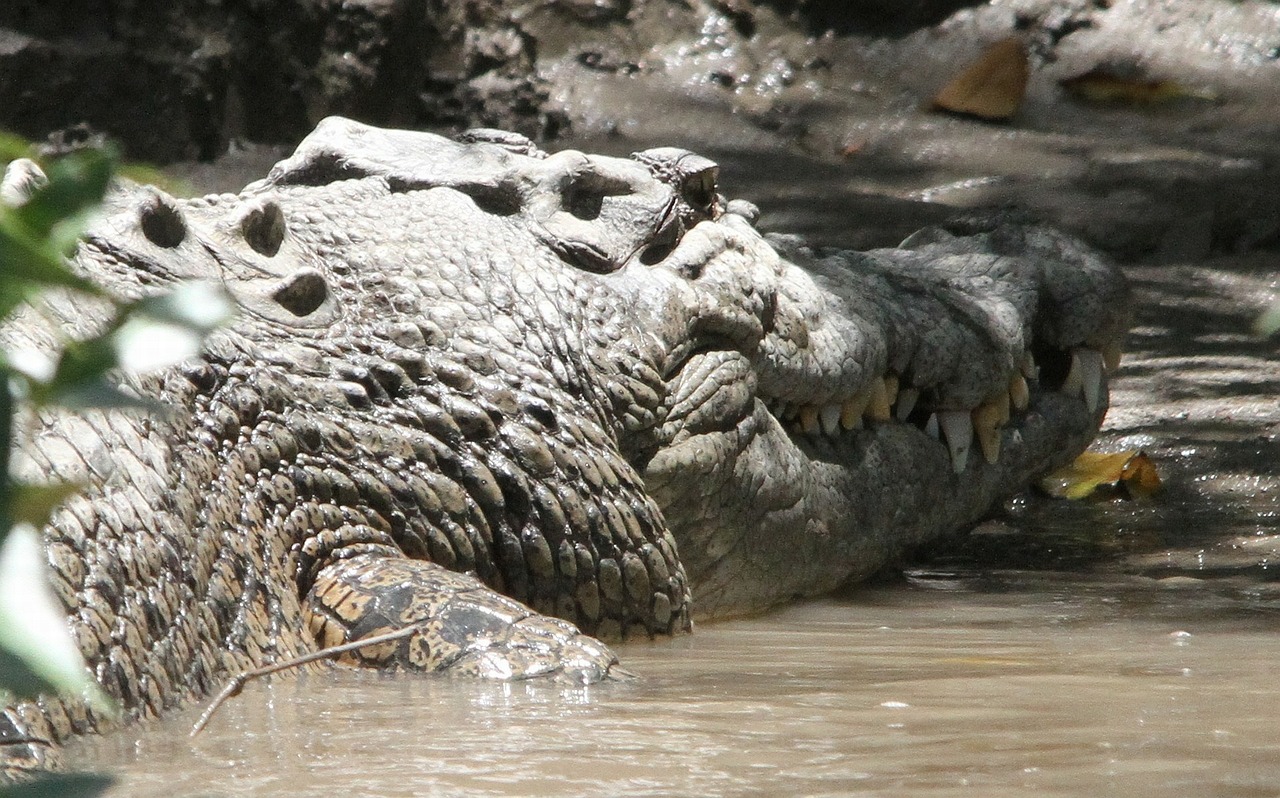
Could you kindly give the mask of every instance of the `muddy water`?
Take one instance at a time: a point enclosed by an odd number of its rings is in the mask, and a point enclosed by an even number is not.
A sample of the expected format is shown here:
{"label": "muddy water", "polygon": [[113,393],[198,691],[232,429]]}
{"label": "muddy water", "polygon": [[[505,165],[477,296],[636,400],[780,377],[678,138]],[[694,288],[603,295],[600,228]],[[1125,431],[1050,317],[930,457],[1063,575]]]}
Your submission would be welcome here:
{"label": "muddy water", "polygon": [[126,778],[118,795],[604,795],[1276,795],[1280,790],[1280,691],[1274,690],[1274,664],[1280,657],[1274,617],[1250,607],[1225,605],[1201,592],[1122,579],[1008,574],[998,587],[960,593],[902,585],[861,590],[853,596],[793,608],[768,618],[710,626],[686,639],[624,650],[629,665],[643,676],[632,683],[582,689],[538,684],[506,685],[337,673],[250,687],[194,743],[185,736],[195,713],[179,715],[137,734],[97,739],[80,749],[80,764],[117,767]]}
{"label": "muddy water", "polygon": [[[761,618],[701,627],[694,636],[620,650],[636,681],[584,689],[542,684],[503,685],[334,671],[250,686],[195,742],[185,736],[198,710],[74,747],[73,764],[120,773],[119,796],[228,795],[1137,795],[1280,795],[1280,696],[1274,673],[1280,658],[1280,405],[1280,371],[1273,344],[1251,337],[1248,326],[1280,286],[1275,203],[1248,207],[1273,189],[1280,117],[1270,96],[1240,94],[1212,107],[1194,104],[1148,112],[1038,105],[1023,125],[1001,128],[918,114],[915,103],[882,103],[843,120],[823,116],[827,139],[716,135],[743,125],[742,118],[698,104],[658,116],[693,141],[720,141],[724,183],[732,194],[758,200],[766,227],[802,231],[825,243],[884,246],[962,206],[1011,203],[1046,216],[1125,256],[1137,291],[1134,327],[1101,448],[1148,450],[1166,480],[1167,492],[1154,502],[1066,503],[1021,496],[966,539],[933,549],[898,578]],[[261,164],[236,177],[196,171],[206,187],[229,188],[263,173]],[[597,145],[622,153],[657,142],[615,138]],[[841,145],[869,141],[855,157],[832,155]]]}

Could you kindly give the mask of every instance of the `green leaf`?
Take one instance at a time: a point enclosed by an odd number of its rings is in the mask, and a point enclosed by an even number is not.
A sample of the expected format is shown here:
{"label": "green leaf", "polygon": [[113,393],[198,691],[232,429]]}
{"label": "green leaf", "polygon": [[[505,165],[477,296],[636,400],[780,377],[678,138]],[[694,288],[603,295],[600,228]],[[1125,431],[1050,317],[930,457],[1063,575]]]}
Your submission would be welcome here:
{"label": "green leaf", "polygon": [[[5,318],[20,305],[29,300],[31,296],[38,292],[39,288],[35,283],[19,278],[0,280],[0,319]],[[0,274],[4,273],[3,264],[0,262]]]}
{"label": "green leaf", "polygon": [[222,285],[209,281],[190,281],[182,283],[166,294],[145,298],[126,307],[125,312],[132,315],[142,315],[160,322],[165,322],[201,333],[208,333],[229,321],[235,315],[235,304],[229,293]]}
{"label": "green leaf", "polygon": [[0,131],[0,161],[7,162],[23,157],[28,157],[31,151],[31,146],[29,142],[21,137],[6,131]]}
{"label": "green leaf", "polygon": [[74,483],[55,483],[43,485],[31,485],[12,483],[2,497],[6,500],[9,519],[11,523],[25,522],[37,528],[44,527],[53,511],[65,500],[79,491],[84,486]]}
{"label": "green leaf", "polygon": [[62,252],[40,238],[33,235],[19,220],[15,209],[4,208],[0,210],[0,278],[5,280],[20,279],[44,285],[63,285],[94,294],[100,293],[96,286],[72,273],[64,261]]}
{"label": "green leaf", "polygon": [[0,688],[6,696],[19,700],[30,700],[42,695],[51,695],[57,692],[56,685],[43,677],[39,671],[35,669],[19,654],[10,650],[7,643],[0,643]]}
{"label": "green leaf", "polygon": [[[39,534],[30,524],[14,524],[0,548],[0,647],[24,663],[28,671],[6,671],[6,675],[14,675],[16,682],[8,687],[21,698],[28,698],[50,689],[72,698],[80,697],[109,712],[113,705],[90,675],[76,645],[71,639],[63,610],[47,584],[47,567]],[[33,690],[32,673],[40,685]]]}
{"label": "green leaf", "polygon": [[103,794],[115,781],[112,777],[104,774],[84,773],[48,773],[41,774],[31,781],[0,787],[0,798],[91,798]]}
{"label": "green leaf", "polygon": [[82,341],[69,342],[60,355],[52,377],[46,384],[36,386],[33,392],[33,400],[39,404],[52,403],[65,403],[67,397],[85,394],[101,393],[105,397],[110,395],[102,392],[108,384],[103,381],[104,374],[118,365],[116,351],[107,338],[103,336]]}
{"label": "green leaf", "polygon": [[40,399],[44,403],[75,409],[84,409],[139,410],[147,412],[164,412],[167,408],[162,404],[150,399],[137,397],[121,391],[109,378],[104,377],[80,383],[44,396]]}
{"label": "green leaf", "polygon": [[90,149],[75,152],[49,163],[45,170],[48,182],[36,190],[29,200],[13,210],[14,216],[34,236],[48,239],[56,226],[65,223],[69,218],[76,217],[100,203],[109,185],[114,167],[114,158],[105,151]]}

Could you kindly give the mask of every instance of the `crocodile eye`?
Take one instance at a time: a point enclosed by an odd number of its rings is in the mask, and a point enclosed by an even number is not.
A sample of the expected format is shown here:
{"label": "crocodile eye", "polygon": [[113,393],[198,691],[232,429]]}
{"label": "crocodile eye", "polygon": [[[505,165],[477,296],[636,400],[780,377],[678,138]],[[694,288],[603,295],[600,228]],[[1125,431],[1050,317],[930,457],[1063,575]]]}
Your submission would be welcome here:
{"label": "crocodile eye", "polygon": [[634,153],[632,157],[646,166],[655,178],[675,188],[684,202],[697,211],[713,216],[716,200],[716,192],[719,167],[714,161],[686,150],[668,147],[652,149]]}
{"label": "crocodile eye", "polygon": [[683,178],[681,185],[681,193],[684,200],[691,206],[701,211],[709,213],[716,200],[716,193],[718,173],[718,166],[713,165],[700,170]]}

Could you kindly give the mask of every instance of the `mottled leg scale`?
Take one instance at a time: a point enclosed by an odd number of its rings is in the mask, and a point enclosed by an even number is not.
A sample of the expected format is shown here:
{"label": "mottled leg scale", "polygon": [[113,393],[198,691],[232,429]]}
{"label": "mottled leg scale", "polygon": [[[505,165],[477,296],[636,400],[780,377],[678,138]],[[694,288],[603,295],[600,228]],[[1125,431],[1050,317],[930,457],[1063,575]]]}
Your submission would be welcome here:
{"label": "mottled leg scale", "polygon": [[323,568],[304,602],[308,627],[321,646],[332,646],[401,629],[409,625],[421,625],[421,634],[344,655],[339,661],[354,665],[509,679],[549,676],[583,684],[623,675],[613,651],[565,621],[542,615],[492,590],[472,576],[452,572],[430,562],[389,556],[362,555],[335,562]]}

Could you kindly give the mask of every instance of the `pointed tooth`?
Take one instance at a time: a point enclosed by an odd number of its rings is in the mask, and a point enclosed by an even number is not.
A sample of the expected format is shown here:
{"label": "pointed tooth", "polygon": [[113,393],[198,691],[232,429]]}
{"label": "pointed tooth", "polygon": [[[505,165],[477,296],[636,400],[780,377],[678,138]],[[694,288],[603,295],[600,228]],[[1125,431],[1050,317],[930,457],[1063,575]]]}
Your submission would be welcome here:
{"label": "pointed tooth", "polygon": [[962,473],[965,469],[974,434],[974,430],[971,411],[950,411],[938,411],[937,416],[939,425],[945,438],[951,457],[955,473]]}
{"label": "pointed tooth", "polygon": [[1025,377],[1020,373],[1015,373],[1010,381],[1009,388],[1009,396],[1013,408],[1019,411],[1025,411],[1029,405],[1029,388]]}
{"label": "pointed tooth", "polygon": [[840,423],[843,428],[847,430],[862,428],[862,416],[869,399],[869,394],[863,392],[845,401],[841,407]]}
{"label": "pointed tooth", "polygon": [[[976,436],[985,459],[990,465],[998,462],[1001,447],[1000,416],[1001,411],[999,402],[987,402],[973,410],[971,416],[973,432]],[[1007,409],[1007,392],[1005,398],[1005,405]]]}
{"label": "pointed tooth", "polygon": [[900,389],[898,393],[896,410],[895,415],[898,420],[905,422],[914,409],[919,397],[919,390],[908,386]]}
{"label": "pointed tooth", "polygon": [[1039,368],[1035,361],[1034,357],[1030,351],[1025,351],[1020,364],[1020,369],[1025,378],[1029,380],[1037,380],[1039,376]]}
{"label": "pointed tooth", "polygon": [[1079,397],[1081,394],[1083,386],[1079,354],[1079,350],[1072,350],[1070,367],[1067,375],[1060,389],[1061,392],[1072,398]]}
{"label": "pointed tooth", "polygon": [[833,404],[822,407],[819,418],[821,427],[824,433],[833,437],[838,435],[840,431],[840,427],[841,405],[836,404]]}
{"label": "pointed tooth", "polygon": [[883,422],[889,421],[892,417],[885,383],[883,379],[877,378],[872,380],[870,388],[870,397],[865,412],[866,417],[874,421]]}
{"label": "pointed tooth", "polygon": [[928,418],[924,429],[925,433],[936,440],[940,440],[940,431],[938,417],[936,413],[932,413]]}
{"label": "pointed tooth", "polygon": [[887,404],[891,407],[896,403],[900,389],[900,380],[897,374],[886,374],[884,380]]}
{"label": "pointed tooth", "polygon": [[806,434],[815,434],[819,429],[819,414],[817,406],[813,405],[805,405],[799,410],[800,428]]}
{"label": "pointed tooth", "polygon": [[1105,368],[1108,373],[1113,372],[1119,367],[1123,356],[1123,351],[1121,347],[1121,341],[1118,339],[1105,344],[1102,349],[1102,354]]}
{"label": "pointed tooth", "polygon": [[998,424],[1002,426],[1008,422],[1011,418],[1010,403],[1010,397],[1008,391],[998,391],[989,401],[993,402],[997,412]]}
{"label": "pointed tooth", "polygon": [[1079,363],[1082,387],[1085,403],[1089,411],[1093,412],[1102,404],[1105,391],[1104,374],[1104,357],[1102,353],[1094,349],[1082,348],[1075,353]]}

